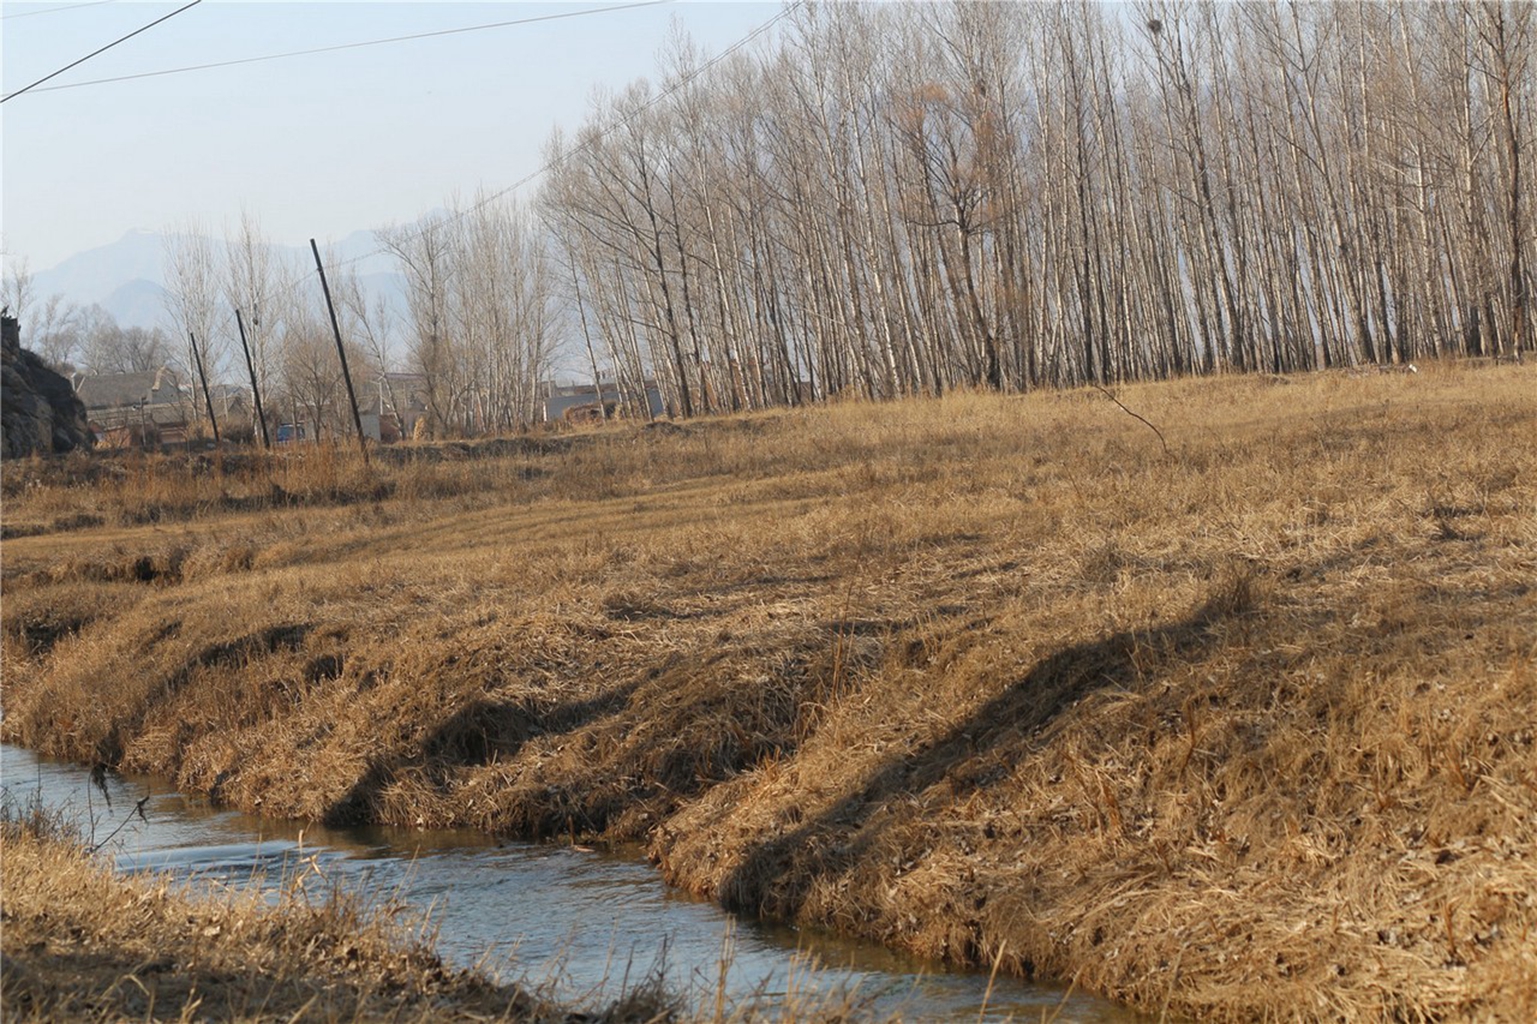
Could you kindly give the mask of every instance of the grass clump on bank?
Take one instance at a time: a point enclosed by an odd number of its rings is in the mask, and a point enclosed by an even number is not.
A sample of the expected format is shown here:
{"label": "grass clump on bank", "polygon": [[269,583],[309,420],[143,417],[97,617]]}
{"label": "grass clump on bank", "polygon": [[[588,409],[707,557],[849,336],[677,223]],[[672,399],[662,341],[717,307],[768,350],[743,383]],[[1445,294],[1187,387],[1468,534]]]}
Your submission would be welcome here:
{"label": "grass clump on bank", "polygon": [[448,970],[428,948],[406,938],[385,907],[366,908],[353,897],[336,894],[312,901],[299,886],[287,886],[274,904],[255,892],[196,898],[159,876],[124,877],[89,856],[75,837],[42,814],[17,814],[9,807],[0,828],[5,853],[0,865],[5,899],[3,1000],[8,1021],[92,1020],[393,1021],[558,1020],[562,1015],[515,988],[498,986],[474,972]]}
{"label": "grass clump on bank", "polygon": [[[1537,588],[1537,378],[1526,368],[1429,367],[1420,376],[1240,378],[1127,387],[1119,399],[1162,429],[1170,448],[1096,392],[841,406],[571,437],[547,451],[498,454],[475,469],[475,488],[404,488],[381,466],[374,498],[237,512],[208,506],[173,528],[137,525],[99,505],[102,521],[5,542],[5,736],[51,753],[160,773],[239,806],[294,816],[646,840],[671,881],[719,900],[965,962],[1065,978],[1142,1006],[1216,1018],[1520,1018],[1537,1014],[1537,863]],[[62,520],[74,500],[64,483],[8,503],[6,517]]]}
{"label": "grass clump on bank", "polygon": [[859,993],[802,991],[760,993],[738,1001],[725,998],[725,977],[731,965],[730,941],[722,951],[720,986],[703,992],[698,976],[679,987],[660,964],[605,999],[592,992],[563,1003],[548,997],[555,979],[533,988],[495,981],[481,970],[450,969],[429,947],[429,924],[415,908],[380,897],[368,899],[329,884],[312,863],[286,876],[276,889],[178,881],[161,874],[123,875],[99,858],[64,814],[6,798],[0,806],[0,887],[4,894],[0,1004],[6,1021],[108,1021],[367,1022],[499,1021],[522,1024],[745,1024],[761,1020],[821,1022],[885,1019]]}

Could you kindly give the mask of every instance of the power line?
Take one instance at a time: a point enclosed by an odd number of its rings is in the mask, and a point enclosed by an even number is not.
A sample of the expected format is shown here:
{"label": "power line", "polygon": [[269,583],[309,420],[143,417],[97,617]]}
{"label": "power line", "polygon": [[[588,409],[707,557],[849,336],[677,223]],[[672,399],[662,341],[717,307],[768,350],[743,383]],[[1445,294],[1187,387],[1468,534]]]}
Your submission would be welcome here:
{"label": "power line", "polygon": [[2,103],[31,90],[45,82],[67,71],[137,35],[199,4],[203,0],[194,0],[190,3],[132,32],[106,45],[22,88],[0,99]]}
{"label": "power line", "polygon": [[0,20],[6,20],[58,13],[81,8],[101,5],[114,2],[114,0],[93,0],[89,2],[72,4],[67,6],[48,6],[40,10],[17,13],[0,16]]}
{"label": "power line", "polygon": [[221,61],[64,84],[36,91],[56,91],[96,85],[107,84],[310,55],[320,54],[436,37],[635,9],[675,2],[675,0],[643,0],[637,2],[457,28],[417,33],[388,38],[347,43],[323,47]]}
{"label": "power line", "polygon": [[[572,153],[584,150],[631,123],[639,116],[695,81],[721,62],[753,41],[804,4],[807,0],[795,0],[781,11],[752,30],[695,70],[632,111],[578,142],[572,148]],[[522,187],[550,170],[554,163],[546,162],[533,171],[509,185],[481,199],[463,210],[454,211],[437,223],[462,219]],[[337,263],[337,267],[344,267],[389,252],[382,247]]]}

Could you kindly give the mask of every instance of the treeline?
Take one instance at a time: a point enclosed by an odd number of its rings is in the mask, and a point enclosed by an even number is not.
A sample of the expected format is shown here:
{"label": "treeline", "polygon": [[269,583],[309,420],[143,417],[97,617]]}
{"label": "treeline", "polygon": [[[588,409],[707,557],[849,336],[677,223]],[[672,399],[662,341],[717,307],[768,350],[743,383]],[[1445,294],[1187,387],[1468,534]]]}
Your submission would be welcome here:
{"label": "treeline", "polygon": [[[548,376],[559,336],[538,225],[516,201],[452,203],[449,209],[428,215],[411,225],[376,231],[382,252],[392,255],[403,279],[403,311],[370,290],[354,261],[322,252],[349,365],[365,392],[361,404],[404,425],[420,402],[425,434],[436,437],[505,432],[541,419],[538,384]],[[195,228],[172,237],[167,254],[167,282],[172,317],[186,336],[210,339],[205,362],[226,366],[233,377],[246,373],[234,332],[243,325],[257,384],[265,399],[324,433],[351,433],[349,407],[329,316],[311,259],[287,257],[267,240],[257,219],[247,214],[220,247]],[[231,323],[230,312],[242,308],[244,324]]]}
{"label": "treeline", "polygon": [[[542,388],[562,350],[632,415],[647,416],[646,382],[655,378],[671,412],[685,416],[857,395],[876,398],[978,387],[1012,390],[1234,371],[1284,372],[1447,356],[1507,357],[1530,349],[1537,95],[1537,6],[1482,3],[1129,4],[979,2],[789,4],[766,42],[708,60],[680,36],[663,56],[658,78],[597,98],[585,125],[550,139],[547,171],[531,204],[485,195],[376,235],[405,282],[403,305],[372,298],[354,263],[329,259],[342,334],[383,413],[417,401],[431,436],[503,432],[543,418]],[[247,378],[232,312],[241,308],[259,389],[285,415],[349,432],[338,360],[311,263],[273,247],[248,215],[217,244],[192,225],[173,235],[166,258],[170,333],[56,331],[53,356],[107,369],[173,359],[235,381]]]}
{"label": "treeline", "polygon": [[[213,386],[228,394],[229,386],[246,391],[254,374],[272,421],[306,421],[340,433],[347,410],[336,349],[312,267],[306,277],[302,264],[266,239],[256,218],[248,213],[219,240],[196,222],[180,224],[164,236],[165,307],[161,325],[124,327],[101,305],[82,306],[57,293],[39,296],[24,260],[8,265],[0,291],[0,300],[21,322],[25,345],[61,374],[83,376],[152,373],[166,368],[188,421],[208,430],[199,364]],[[387,317],[378,303],[368,308],[358,276],[345,270],[337,275],[338,314],[348,340],[349,360],[373,379],[388,362]],[[248,367],[240,338],[243,326],[253,361]]]}
{"label": "treeline", "polygon": [[[394,302],[359,270],[358,261],[322,249],[343,346],[365,411],[415,424],[431,437],[509,432],[542,418],[540,383],[548,378],[559,338],[557,297],[547,278],[551,265],[539,223],[514,201],[459,203],[406,226],[381,230],[375,236],[400,269],[401,299]],[[199,365],[211,382],[249,392],[253,380],[270,421],[303,423],[318,436],[350,434],[354,428],[329,314],[310,253],[270,242],[256,216],[247,211],[219,237],[193,221],[167,229],[164,252],[165,326],[123,328],[100,306],[80,307],[58,294],[38,298],[24,263],[7,267],[0,298],[23,322],[28,344],[60,371],[106,374],[172,369],[191,420],[203,421]]]}
{"label": "treeline", "polygon": [[[539,383],[547,378],[558,339],[552,290],[545,281],[548,266],[537,225],[517,202],[460,203],[424,217],[410,226],[380,229],[375,236],[401,270],[402,303],[371,290],[356,261],[322,251],[340,333],[364,409],[393,418],[403,427],[421,415],[419,430],[435,437],[507,432],[542,418]],[[226,380],[254,378],[264,401],[278,416],[308,423],[321,435],[351,434],[350,410],[333,332],[313,261],[269,243],[256,217],[246,214],[220,245],[194,224],[168,238],[166,268],[169,318],[177,325],[189,367],[201,360]]]}
{"label": "treeline", "polygon": [[[177,225],[165,235],[164,268],[166,315],[174,336],[166,362],[177,370],[190,417],[199,422],[203,416],[201,377],[246,389],[253,379],[270,426],[286,422],[303,423],[317,435],[352,433],[350,414],[334,337],[315,271],[297,252],[270,243],[257,217],[247,211],[217,239],[196,221]],[[390,358],[387,314],[381,301],[370,304],[359,276],[331,253],[324,256],[335,269],[330,284],[352,374],[368,390],[360,397],[382,414],[392,409],[382,381]]]}
{"label": "treeline", "polygon": [[672,47],[660,79],[601,99],[579,131],[554,138],[539,205],[595,376],[602,361],[631,395],[640,379],[655,373],[681,415],[783,404],[848,393],[880,398],[975,385],[1014,390],[1232,370],[1281,372],[1449,355],[1502,356],[1530,348],[1534,103],[1534,8],[1520,2],[1443,4],[810,4],[788,11],[772,49],[733,55],[700,74],[702,58],[684,42]]}
{"label": "treeline", "polygon": [[412,225],[381,230],[375,234],[384,249],[394,257],[405,279],[406,325],[410,366],[422,380],[430,431],[435,435],[509,431],[543,417],[539,385],[549,371],[559,335],[549,265],[538,224],[517,203],[481,198],[471,205],[454,200],[445,212],[428,216]]}

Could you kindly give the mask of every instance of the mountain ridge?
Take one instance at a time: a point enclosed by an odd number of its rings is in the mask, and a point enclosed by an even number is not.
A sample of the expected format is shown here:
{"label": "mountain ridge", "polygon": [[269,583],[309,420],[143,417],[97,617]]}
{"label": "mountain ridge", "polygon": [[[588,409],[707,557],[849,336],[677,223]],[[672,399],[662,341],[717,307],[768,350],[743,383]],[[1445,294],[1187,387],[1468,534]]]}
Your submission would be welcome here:
{"label": "mountain ridge", "polygon": [[[39,303],[56,294],[81,307],[100,305],[123,327],[164,327],[166,300],[165,249],[170,233],[135,227],[114,242],[75,253],[50,268],[32,272],[32,300]],[[372,230],[359,229],[321,250],[338,261],[349,262],[360,278],[385,291],[393,308],[403,295],[403,281],[389,288],[385,278],[399,278],[390,256],[380,253]],[[268,244],[279,265],[293,266],[295,274],[313,274],[312,256],[308,245]],[[221,238],[206,236],[218,252],[226,245]]]}

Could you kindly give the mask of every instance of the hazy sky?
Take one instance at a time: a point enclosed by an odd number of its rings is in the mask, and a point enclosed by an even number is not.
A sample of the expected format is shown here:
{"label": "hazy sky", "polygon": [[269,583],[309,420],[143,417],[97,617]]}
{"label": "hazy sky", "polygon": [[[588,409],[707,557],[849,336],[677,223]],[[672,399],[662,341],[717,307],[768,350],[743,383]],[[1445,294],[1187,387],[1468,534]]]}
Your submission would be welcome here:
{"label": "hazy sky", "polygon": [[[114,242],[131,228],[159,230],[196,217],[217,235],[245,209],[256,214],[275,243],[338,240],[353,231],[411,219],[443,203],[450,193],[503,188],[537,169],[552,125],[574,128],[584,118],[593,89],[655,76],[657,55],[677,24],[704,50],[716,54],[777,14],[778,2],[675,2],[602,12],[621,3],[295,3],[208,0],[0,106],[3,159],[3,244],[7,259],[27,258],[33,271],[49,268],[75,252]],[[55,3],[0,3],[5,95],[176,9],[184,3],[61,0]],[[132,80],[75,86],[93,80],[552,15],[559,19]]]}

